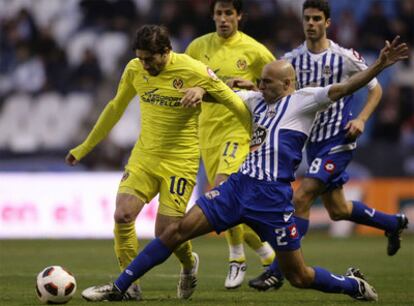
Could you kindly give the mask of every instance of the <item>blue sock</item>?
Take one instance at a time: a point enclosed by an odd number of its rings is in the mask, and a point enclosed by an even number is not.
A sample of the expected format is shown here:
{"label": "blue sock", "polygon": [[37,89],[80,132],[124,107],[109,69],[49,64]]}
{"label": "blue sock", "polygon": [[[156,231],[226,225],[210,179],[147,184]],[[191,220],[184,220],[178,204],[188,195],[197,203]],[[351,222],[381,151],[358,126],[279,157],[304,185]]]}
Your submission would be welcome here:
{"label": "blue sock", "polygon": [[398,228],[398,218],[394,215],[386,214],[369,207],[363,203],[357,201],[353,201],[353,207],[351,215],[349,220],[359,224],[367,225],[373,227],[384,230],[388,232],[395,232]]}
{"label": "blue sock", "polygon": [[[295,216],[295,221],[300,237],[303,238],[306,234],[309,228],[309,220]],[[272,272],[279,280],[283,280],[284,278],[282,272],[281,272],[279,267],[277,258],[275,258],[275,259],[272,263],[268,268],[267,270]]]}
{"label": "blue sock", "polygon": [[342,293],[347,294],[352,296],[357,294],[359,291],[359,287],[358,282],[354,279],[345,276],[333,274],[326,270],[322,268],[318,267],[314,267],[315,274],[315,278],[311,286],[311,288],[324,292],[329,293]]}
{"label": "blue sock", "polygon": [[122,292],[125,292],[134,281],[139,278],[155,266],[165,261],[173,252],[167,248],[159,238],[156,238],[149,243],[138,255],[122,273],[114,283],[117,288]]}

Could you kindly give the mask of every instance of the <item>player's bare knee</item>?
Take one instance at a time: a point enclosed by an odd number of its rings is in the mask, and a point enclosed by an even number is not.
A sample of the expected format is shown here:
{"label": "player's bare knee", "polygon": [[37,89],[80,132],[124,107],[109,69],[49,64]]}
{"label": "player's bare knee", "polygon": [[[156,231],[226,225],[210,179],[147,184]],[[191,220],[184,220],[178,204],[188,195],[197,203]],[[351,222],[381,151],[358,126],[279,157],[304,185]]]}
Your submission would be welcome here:
{"label": "player's bare knee", "polygon": [[298,190],[298,192],[295,192],[293,198],[293,202],[295,206],[295,210],[297,213],[304,212],[310,209],[311,204],[314,198],[314,197],[313,193],[305,191],[306,190]]}
{"label": "player's bare knee", "polygon": [[117,209],[114,214],[114,221],[117,223],[130,223],[134,221],[135,219],[135,217],[130,213],[126,211]]}
{"label": "player's bare knee", "polygon": [[347,219],[348,215],[348,214],[346,209],[342,209],[339,207],[331,207],[327,208],[331,220],[336,221]]}

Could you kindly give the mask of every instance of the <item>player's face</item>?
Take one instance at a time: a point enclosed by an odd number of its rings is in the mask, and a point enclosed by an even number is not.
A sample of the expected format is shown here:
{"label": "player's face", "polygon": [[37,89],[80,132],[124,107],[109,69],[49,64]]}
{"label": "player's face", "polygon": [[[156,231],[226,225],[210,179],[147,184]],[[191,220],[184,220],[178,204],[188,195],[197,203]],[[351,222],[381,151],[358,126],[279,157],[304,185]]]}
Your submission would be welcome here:
{"label": "player's face", "polygon": [[238,23],[241,19],[241,14],[238,16],[237,12],[232,3],[221,2],[217,2],[214,7],[214,12],[213,19],[215,23],[217,33],[220,37],[227,38],[233,35],[238,29]]}
{"label": "player's face", "polygon": [[259,86],[259,88],[266,102],[266,103],[271,104],[275,102],[280,97],[284,94],[284,82],[275,76],[274,72],[266,66],[263,69]]}
{"label": "player's face", "polygon": [[155,76],[159,74],[164,68],[167,62],[169,52],[163,53],[152,53],[146,50],[136,50],[136,55],[140,60],[141,64],[142,62],[143,67],[150,75]]}
{"label": "player's face", "polygon": [[326,30],[330,24],[330,19],[325,19],[324,13],[318,9],[314,8],[306,8],[303,13],[303,28],[306,39],[313,41],[317,41],[325,37],[326,37]]}

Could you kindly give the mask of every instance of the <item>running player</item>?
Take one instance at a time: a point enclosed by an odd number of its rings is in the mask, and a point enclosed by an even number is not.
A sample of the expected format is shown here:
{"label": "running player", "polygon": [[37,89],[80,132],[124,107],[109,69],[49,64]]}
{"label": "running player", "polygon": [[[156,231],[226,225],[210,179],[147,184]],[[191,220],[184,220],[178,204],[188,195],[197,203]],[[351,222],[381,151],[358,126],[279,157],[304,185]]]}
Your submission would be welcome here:
{"label": "running player", "polygon": [[[210,4],[210,9],[215,23],[216,31],[197,38],[188,46],[186,53],[192,57],[201,61],[213,69],[219,78],[225,81],[231,78],[240,77],[255,82],[259,80],[262,69],[265,64],[272,62],[275,58],[265,47],[252,38],[238,30],[238,24],[242,17],[242,0],[213,0]],[[230,174],[237,172],[249,151],[250,134],[246,132],[238,119],[227,109],[223,105],[210,103],[203,103],[200,118],[200,140],[201,155],[210,186],[217,186],[227,179]],[[259,256],[263,267],[271,264],[274,258],[274,253],[272,249],[267,243],[263,243],[254,231],[244,224],[230,229],[225,233],[229,249],[229,268],[225,283],[227,289],[238,288],[243,282],[247,266],[243,242],[245,241]]]}
{"label": "running player", "polygon": [[[408,58],[408,48],[406,44],[398,44],[398,36],[391,44],[387,41],[375,63],[367,69],[357,73],[343,82],[324,87],[308,88],[295,91],[295,70],[289,62],[284,60],[273,62],[264,67],[260,84],[260,92],[246,91],[239,93],[252,115],[252,120],[255,127],[252,139],[252,150],[237,174],[233,174],[224,183],[208,192],[196,201],[196,205],[177,223],[173,223],[157,238],[149,243],[145,248],[120,275],[115,282],[108,285],[91,287],[83,291],[82,296],[90,301],[121,300],[125,299],[125,292],[132,282],[142,276],[153,267],[165,261],[176,247],[183,242],[212,231],[221,232],[244,221],[275,249],[282,271],[292,285],[299,288],[310,288],[329,293],[344,293],[358,300],[373,301],[379,300],[374,288],[368,284],[359,270],[350,267],[345,275],[336,275],[320,267],[311,268],[305,265],[300,246],[300,239],[293,215],[294,207],[292,200],[293,191],[290,184],[294,179],[294,173],[301,160],[302,150],[317,112],[324,109],[336,101],[354,92],[366,84],[382,70],[400,60]],[[241,112],[238,117],[242,118],[247,108],[238,107],[232,110]]]}
{"label": "running player", "polygon": [[[173,53],[167,28],[147,24],[137,31],[133,48],[137,57],[129,62],[122,76],[116,96],[106,106],[86,140],[80,145],[70,151],[66,158],[67,164],[74,165],[93,149],[110,131],[120,118],[133,97],[138,95],[140,99],[141,119],[141,133],[133,149],[119,186],[116,202],[114,237],[114,248],[121,270],[125,269],[136,256],[138,251],[138,242],[135,227],[135,220],[145,204],[159,193],[159,205],[154,233],[158,237],[168,225],[178,221],[184,214],[194,186],[199,163],[198,130],[198,116],[201,108],[183,108],[180,101],[184,94],[178,90],[184,87],[200,86],[211,94],[224,101],[240,99],[203,64],[186,55]],[[182,264],[179,282],[177,288],[177,297],[187,299],[191,295],[196,284],[196,275],[198,267],[198,257],[192,250],[190,242],[184,242],[173,251]],[[140,287],[135,283],[128,291],[129,299],[141,299]],[[250,121],[244,127],[250,131]]]}
{"label": "running player", "polygon": [[[373,79],[367,85],[369,92],[365,106],[357,117],[353,119],[351,113],[352,94],[335,102],[325,111],[318,113],[307,144],[306,150],[309,167],[298,189],[294,194],[295,213],[296,223],[301,236],[305,235],[309,226],[310,207],[319,195],[332,220],[347,220],[384,230],[388,240],[387,254],[393,256],[400,247],[400,235],[403,229],[407,227],[408,220],[405,215],[389,215],[376,210],[359,201],[352,201],[346,200],[342,186],[348,181],[349,177],[345,170],[352,158],[356,145],[356,139],[364,130],[364,125],[380,101],[382,90],[377,80]],[[283,58],[291,62],[295,70],[299,88],[324,86],[345,80],[357,72],[367,68],[364,60],[356,51],[345,49],[327,38],[326,32],[331,23],[329,3],[325,0],[306,0],[303,5],[303,29],[307,40],[299,47],[284,55]],[[283,276],[277,267],[277,259],[270,268],[256,278],[249,281],[249,286],[259,290],[278,289],[282,284]]]}

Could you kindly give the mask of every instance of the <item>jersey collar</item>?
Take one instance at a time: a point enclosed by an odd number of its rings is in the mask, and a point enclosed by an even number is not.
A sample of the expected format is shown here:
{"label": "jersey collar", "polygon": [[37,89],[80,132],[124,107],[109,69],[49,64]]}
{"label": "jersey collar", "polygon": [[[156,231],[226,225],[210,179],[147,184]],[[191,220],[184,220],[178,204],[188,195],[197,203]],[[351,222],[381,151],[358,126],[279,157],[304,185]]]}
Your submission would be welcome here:
{"label": "jersey collar", "polygon": [[235,34],[228,38],[227,39],[225,38],[220,37],[217,33],[214,34],[216,39],[220,44],[224,44],[229,45],[233,44],[238,41],[241,37],[242,33],[239,31],[238,30]]}
{"label": "jersey collar", "polygon": [[315,53],[311,51],[308,49],[306,41],[303,44],[305,48],[305,50],[309,53],[313,55],[319,55],[323,54],[329,50],[332,46],[333,42],[332,41],[328,39],[329,44],[328,48],[318,53]]}

